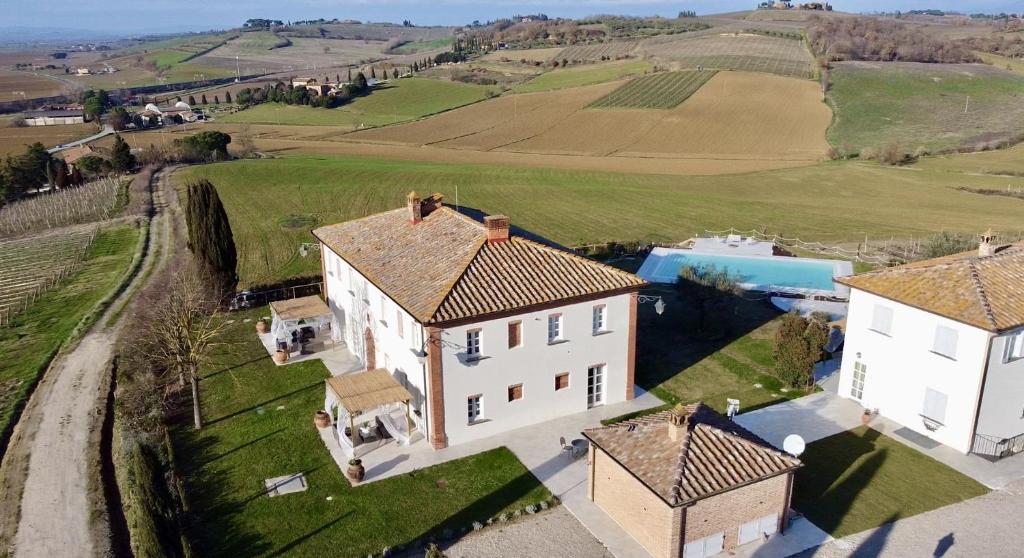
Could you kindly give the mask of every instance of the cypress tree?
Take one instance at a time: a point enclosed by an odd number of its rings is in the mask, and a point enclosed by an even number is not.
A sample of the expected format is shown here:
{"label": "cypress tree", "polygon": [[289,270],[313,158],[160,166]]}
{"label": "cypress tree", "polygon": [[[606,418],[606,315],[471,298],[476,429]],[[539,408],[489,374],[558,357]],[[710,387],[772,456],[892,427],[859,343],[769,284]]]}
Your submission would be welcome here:
{"label": "cypress tree", "polygon": [[370,77],[373,79],[376,79],[376,75],[375,68],[373,67],[371,67],[371,73]]}
{"label": "cypress tree", "polygon": [[225,101],[228,105],[232,103],[232,97],[230,91],[226,91],[225,94]]}
{"label": "cypress tree", "polygon": [[193,95],[189,95],[188,99],[188,103],[190,106],[194,106],[196,104],[196,100],[194,96]]}
{"label": "cypress tree", "polygon": [[214,186],[208,181],[204,179],[186,184],[187,195],[185,215],[188,232],[188,246],[199,262],[205,266],[222,292],[227,294],[232,292],[237,284],[237,256],[230,224],[225,210]]}
{"label": "cypress tree", "polygon": [[135,164],[135,160],[128,145],[119,134],[115,134],[114,143],[111,153],[111,168],[115,171],[124,172],[131,171]]}
{"label": "cypress tree", "polygon": [[214,103],[215,105],[219,105],[220,103],[219,97],[220,96],[216,95],[214,97]]}
{"label": "cypress tree", "polygon": [[202,94],[201,99],[201,104],[205,105],[208,104],[207,98],[205,94]]}

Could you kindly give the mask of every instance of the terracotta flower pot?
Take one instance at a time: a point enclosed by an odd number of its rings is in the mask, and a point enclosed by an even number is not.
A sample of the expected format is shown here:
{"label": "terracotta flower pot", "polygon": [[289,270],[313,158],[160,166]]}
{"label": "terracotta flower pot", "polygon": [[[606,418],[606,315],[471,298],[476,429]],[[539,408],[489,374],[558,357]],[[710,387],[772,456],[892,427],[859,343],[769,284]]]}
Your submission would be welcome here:
{"label": "terracotta flower pot", "polygon": [[871,413],[869,412],[864,412],[861,417],[862,423],[865,426],[869,424],[871,419]]}
{"label": "terracotta flower pot", "polygon": [[360,482],[364,479],[365,475],[365,469],[360,460],[351,460],[347,472],[347,473],[350,478],[358,482]]}
{"label": "terracotta flower pot", "polygon": [[265,319],[259,319],[256,323],[256,330],[258,334],[266,334],[269,330],[269,325]]}
{"label": "terracotta flower pot", "polygon": [[317,428],[325,428],[331,425],[331,416],[326,411],[318,410],[315,415],[314,422]]}
{"label": "terracotta flower pot", "polygon": [[282,350],[277,350],[273,357],[274,362],[278,364],[284,364],[288,359],[288,353]]}

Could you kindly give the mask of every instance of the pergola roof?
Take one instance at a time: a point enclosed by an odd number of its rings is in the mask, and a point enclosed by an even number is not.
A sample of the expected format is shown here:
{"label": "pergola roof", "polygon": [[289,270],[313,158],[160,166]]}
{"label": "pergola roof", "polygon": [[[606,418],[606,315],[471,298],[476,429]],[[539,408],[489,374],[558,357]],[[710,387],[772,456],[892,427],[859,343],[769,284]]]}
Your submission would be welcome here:
{"label": "pergola roof", "polygon": [[279,319],[288,321],[319,317],[327,315],[330,315],[331,311],[325,302],[318,296],[313,295],[294,299],[270,302],[270,308],[274,315]]}
{"label": "pergola roof", "polygon": [[383,405],[399,402],[406,403],[410,401],[412,397],[408,390],[397,382],[387,369],[379,368],[372,370],[328,378],[326,381],[327,387],[335,396],[340,404],[351,416],[374,409]]}

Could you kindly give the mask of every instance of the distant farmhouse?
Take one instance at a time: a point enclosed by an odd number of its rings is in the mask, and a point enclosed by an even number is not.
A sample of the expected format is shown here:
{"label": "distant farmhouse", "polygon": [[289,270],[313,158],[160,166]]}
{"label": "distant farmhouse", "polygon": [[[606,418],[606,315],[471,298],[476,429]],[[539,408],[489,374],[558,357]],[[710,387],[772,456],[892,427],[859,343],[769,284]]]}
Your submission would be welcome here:
{"label": "distant farmhouse", "polygon": [[174,106],[168,107],[160,107],[151,103],[146,105],[141,114],[144,118],[156,117],[161,125],[168,125],[176,123],[194,122],[199,118],[187,103],[179,101]]}
{"label": "distant farmhouse", "polygon": [[697,403],[583,432],[590,441],[588,496],[656,558],[705,558],[760,540],[783,530],[787,524],[795,471],[802,465],[798,459],[779,450],[702,403]]}
{"label": "distant farmhouse", "polygon": [[979,250],[838,279],[852,290],[838,394],[854,400],[913,431],[959,451],[997,458],[1024,451],[1024,243],[998,247],[991,231],[982,235]]}
{"label": "distant farmhouse", "polygon": [[84,123],[84,112],[79,109],[63,109],[45,110],[33,110],[24,112],[24,120],[27,126],[42,126],[61,125],[80,124]]}

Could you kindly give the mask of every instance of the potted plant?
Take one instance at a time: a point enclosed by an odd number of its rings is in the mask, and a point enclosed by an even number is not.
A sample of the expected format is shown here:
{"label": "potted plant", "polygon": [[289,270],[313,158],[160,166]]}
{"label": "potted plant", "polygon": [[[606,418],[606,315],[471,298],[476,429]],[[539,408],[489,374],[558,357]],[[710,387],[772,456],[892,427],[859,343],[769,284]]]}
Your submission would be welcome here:
{"label": "potted plant", "polygon": [[258,334],[266,334],[269,330],[269,326],[267,321],[265,317],[261,317],[256,323],[256,330]]}
{"label": "potted plant", "polygon": [[331,425],[331,417],[329,413],[323,410],[318,410],[315,414],[314,422],[317,428],[325,428]]}
{"label": "potted plant", "polygon": [[862,423],[865,426],[869,424],[871,417],[873,413],[872,413],[871,409],[865,408],[861,417]]}
{"label": "potted plant", "polygon": [[360,459],[354,458],[349,460],[349,465],[347,473],[350,478],[358,482],[362,481],[365,475],[365,470]]}
{"label": "potted plant", "polygon": [[273,360],[278,364],[284,364],[288,359],[288,354],[285,350],[278,349],[273,356]]}

